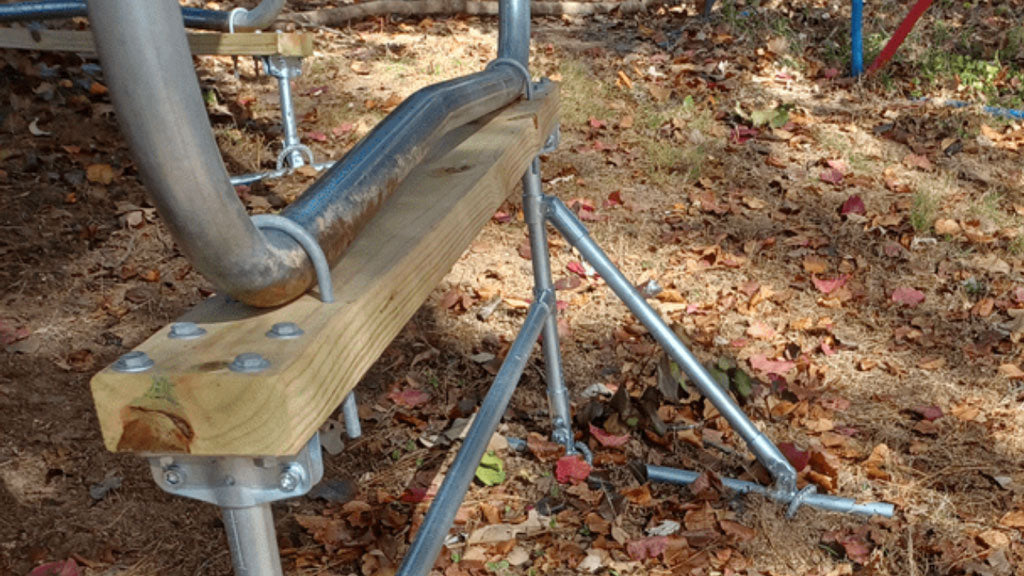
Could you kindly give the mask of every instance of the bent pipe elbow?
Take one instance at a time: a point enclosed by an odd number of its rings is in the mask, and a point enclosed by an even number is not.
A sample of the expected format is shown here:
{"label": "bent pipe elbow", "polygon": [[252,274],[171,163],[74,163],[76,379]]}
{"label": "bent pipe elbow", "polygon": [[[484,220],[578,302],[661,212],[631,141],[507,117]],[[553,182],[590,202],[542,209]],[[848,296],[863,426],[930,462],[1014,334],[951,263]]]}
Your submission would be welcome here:
{"label": "bent pipe elbow", "polygon": [[[267,307],[283,304],[301,295],[314,283],[315,273],[302,247],[281,232],[257,230],[232,188],[213,135],[189,52],[176,1],[89,0],[89,13],[98,51],[119,122],[134,153],[139,172],[159,213],[183,252],[195,268],[221,292],[252,306]],[[523,93],[525,78],[511,66],[496,66],[486,71],[424,88],[405,101],[282,213],[310,232],[321,244],[330,264],[335,265],[358,231],[444,132],[494,111],[517,99]]]}
{"label": "bent pipe elbow", "polygon": [[[0,23],[82,17],[88,16],[87,0],[31,0],[0,5]],[[234,17],[234,28],[239,31],[264,29],[271,25],[283,8],[286,0],[262,0],[257,6],[251,9],[239,11]],[[186,27],[200,29],[227,31],[231,28],[230,22],[232,12],[180,7],[180,14]]]}

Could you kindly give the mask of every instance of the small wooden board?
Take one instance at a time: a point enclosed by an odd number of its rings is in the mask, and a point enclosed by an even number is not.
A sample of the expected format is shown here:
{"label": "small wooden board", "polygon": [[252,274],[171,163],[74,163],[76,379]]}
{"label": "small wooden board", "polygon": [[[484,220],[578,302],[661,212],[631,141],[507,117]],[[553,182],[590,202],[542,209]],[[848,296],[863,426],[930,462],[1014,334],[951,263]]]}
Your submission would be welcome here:
{"label": "small wooden board", "polygon": [[[516,185],[556,123],[558,87],[553,85],[530,101],[519,102],[469,127],[468,136],[450,150],[421,163],[402,183],[358,237],[333,271],[336,303],[324,304],[310,293],[285,306],[270,311],[249,308],[218,296],[203,302],[180,319],[202,325],[209,333],[197,340],[169,340],[167,326],[135,349],[145,351],[155,362],[155,368],[140,374],[119,373],[107,368],[92,379],[91,387],[105,443],[110,451],[279,456],[296,454],[353,388],[458,259]],[[257,352],[272,363],[268,371],[248,375],[228,371],[228,362],[242,352]],[[306,333],[296,340],[273,340],[264,336],[274,323],[295,321]]]}
{"label": "small wooden board", "polygon": [[[223,55],[256,56],[279,55],[297,57],[307,57],[313,53],[313,35],[306,33],[237,33],[233,34],[210,32],[190,32],[187,36],[192,53],[198,55]],[[0,28],[0,48],[45,51],[66,51],[91,54],[96,53],[91,31],[43,30],[31,30],[24,28]]]}

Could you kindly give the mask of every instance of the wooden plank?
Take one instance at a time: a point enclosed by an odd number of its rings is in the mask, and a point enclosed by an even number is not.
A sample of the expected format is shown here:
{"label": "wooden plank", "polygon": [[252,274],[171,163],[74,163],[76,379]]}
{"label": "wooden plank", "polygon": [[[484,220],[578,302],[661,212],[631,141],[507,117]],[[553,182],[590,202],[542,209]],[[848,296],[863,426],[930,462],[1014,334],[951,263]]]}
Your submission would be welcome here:
{"label": "wooden plank", "polygon": [[[197,55],[236,55],[243,56],[278,55],[305,57],[313,54],[313,36],[307,33],[238,33],[232,34],[203,32],[188,34],[188,42],[193,53]],[[45,51],[65,51],[94,54],[96,53],[91,31],[43,30],[31,30],[23,28],[0,28],[0,48]]]}
{"label": "wooden plank", "polygon": [[[167,326],[136,348],[149,354],[156,366],[144,374],[121,374],[108,368],[93,377],[91,387],[105,443],[111,451],[186,452],[209,455],[288,455],[296,453],[348,394],[465,250],[513,189],[554,124],[557,111],[557,86],[549,91],[530,102],[520,102],[470,128],[476,130],[449,152],[424,161],[406,179],[359,236],[333,271],[336,302],[328,305],[308,294],[281,308],[259,311],[217,296],[203,302],[179,320],[197,322],[209,332],[199,340],[169,340]],[[272,363],[268,371],[249,375],[230,372],[226,366],[238,353],[257,352]],[[306,333],[297,340],[273,340],[264,336],[273,323],[295,321]]]}

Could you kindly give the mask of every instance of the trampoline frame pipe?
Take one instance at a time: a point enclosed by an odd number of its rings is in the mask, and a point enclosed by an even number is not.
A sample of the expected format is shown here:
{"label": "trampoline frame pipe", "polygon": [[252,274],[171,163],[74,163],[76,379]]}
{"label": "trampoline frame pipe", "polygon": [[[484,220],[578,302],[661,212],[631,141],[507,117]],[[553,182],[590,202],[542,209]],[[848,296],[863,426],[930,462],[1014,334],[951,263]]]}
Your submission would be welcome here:
{"label": "trampoline frame pipe", "polygon": [[757,459],[769,472],[775,481],[774,491],[782,498],[792,498],[796,493],[796,471],[770,439],[758,430],[725,390],[719,386],[700,362],[689,350],[590,236],[582,222],[557,197],[545,196],[544,200],[547,210],[547,218],[571,245],[575,247],[634,315],[650,332],[652,336],[695,384],[705,398],[711,401],[732,428],[741,436]]}
{"label": "trampoline frame pipe", "polygon": [[[172,0],[137,2],[121,0],[90,0],[88,7],[98,51],[119,120],[138,161],[140,172],[163,219],[192,265],[221,291],[247,304],[262,307],[281,305],[304,293],[314,282],[313,270],[303,250],[287,236],[273,232],[262,235],[252,225],[229,180],[215,142],[197,82],[176,2]],[[282,213],[310,232],[319,242],[331,264],[335,264],[359,230],[443,133],[500,109],[520,97],[529,84],[525,69],[504,65],[421,89],[408,98]],[[528,56],[529,12],[524,0],[502,0],[499,5],[501,58]]]}
{"label": "trampoline frame pipe", "polygon": [[[878,502],[859,503],[852,499],[824,494],[809,494],[803,498],[802,504],[823,510],[841,513],[869,516],[877,515],[889,518],[894,515],[894,507],[892,503]],[[648,478],[651,482],[660,482],[683,486],[687,486],[696,481],[700,474],[696,472],[660,466],[647,465],[646,469]],[[754,493],[766,496],[782,503],[787,503],[791,501],[780,497],[775,491],[756,483],[730,478],[721,478],[722,485],[729,490],[742,494]]]}
{"label": "trampoline frame pipe", "polygon": [[[181,13],[185,26],[192,28],[225,31],[231,30],[233,20],[233,28],[237,31],[265,29],[273,23],[285,4],[285,0],[263,0],[251,10],[237,9],[230,11],[221,11],[182,7]],[[23,21],[32,21],[81,17],[88,15],[87,1],[83,0],[33,0],[0,5],[0,23]]]}
{"label": "trampoline frame pipe", "polygon": [[398,571],[398,576],[425,576],[433,567],[476,470],[518,384],[534,345],[548,321],[553,316],[556,306],[554,290],[550,289],[541,293],[533,303],[521,328],[472,422],[461,447],[445,477]]}

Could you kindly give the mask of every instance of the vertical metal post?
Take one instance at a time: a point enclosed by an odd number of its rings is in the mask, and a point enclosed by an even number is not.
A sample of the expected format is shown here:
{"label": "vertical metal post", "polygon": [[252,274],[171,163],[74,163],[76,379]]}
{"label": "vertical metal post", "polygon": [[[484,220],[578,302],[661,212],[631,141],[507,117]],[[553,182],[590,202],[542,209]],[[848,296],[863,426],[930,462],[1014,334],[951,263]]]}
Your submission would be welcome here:
{"label": "vertical metal post", "polygon": [[[298,135],[290,83],[293,75],[297,75],[296,66],[289,58],[282,57],[279,65],[280,73],[276,75],[278,83],[283,135],[283,150],[291,150],[287,157],[290,167],[295,168],[302,167],[305,163],[301,153],[297,148],[302,145]],[[268,70],[272,67],[268,66]]]}
{"label": "vertical metal post", "polygon": [[530,29],[530,9],[529,0],[499,0],[498,59],[512,59],[528,69],[529,63]]}
{"label": "vertical metal post", "polygon": [[343,403],[343,413],[345,421],[346,434],[351,439],[359,438],[362,434],[358,411],[358,405],[355,391],[353,390],[348,394]]}
{"label": "vertical metal post", "polygon": [[239,508],[222,507],[222,515],[228,541],[235,576],[282,576],[282,571],[278,547],[276,539],[272,511],[268,502],[259,505]]}
{"label": "vertical metal post", "polygon": [[459,451],[434,499],[398,572],[398,576],[425,576],[433,567],[444,541],[487,446],[503,415],[524,369],[534,344],[555,308],[555,299],[552,290],[540,295],[531,306],[524,324],[512,345],[476,415]]}
{"label": "vertical metal post", "polygon": [[[540,160],[536,157],[522,179],[524,217],[527,227],[531,249],[531,257],[534,280],[534,299],[539,298],[542,294],[554,290],[552,280],[542,193],[541,188]],[[575,453],[574,440],[571,428],[571,416],[568,392],[564,380],[558,334],[556,306],[545,322],[542,334],[542,346],[546,370],[547,394],[553,427],[552,438],[566,447],[567,453]]]}
{"label": "vertical metal post", "polygon": [[560,200],[551,196],[546,196],[547,217],[571,245],[575,246],[613,291],[696,385],[703,395],[710,400],[737,433],[743,438],[759,461],[766,467],[776,481],[776,490],[786,494],[796,494],[796,472],[774,444],[758,430],[745,414],[733,401],[727,392],[718,385],[699,361],[686,347],[679,338],[593,240],[584,226]]}

